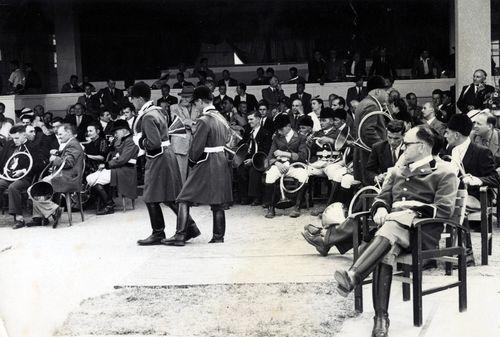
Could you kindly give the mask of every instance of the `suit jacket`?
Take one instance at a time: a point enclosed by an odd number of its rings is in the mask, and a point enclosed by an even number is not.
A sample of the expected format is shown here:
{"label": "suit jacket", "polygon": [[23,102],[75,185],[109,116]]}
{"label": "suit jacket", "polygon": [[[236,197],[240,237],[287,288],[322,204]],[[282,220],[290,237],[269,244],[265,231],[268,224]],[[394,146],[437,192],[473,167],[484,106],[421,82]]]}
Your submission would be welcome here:
{"label": "suit jacket", "polygon": [[175,97],[171,95],[166,96],[168,97],[162,97],[157,100],[157,106],[160,106],[161,102],[166,102],[170,105],[176,104],[178,103],[178,99]]}
{"label": "suit jacket", "polygon": [[[136,163],[139,150],[138,146],[134,142],[131,134],[121,139],[121,143],[115,143],[115,149],[111,155],[111,159],[105,163],[107,169],[111,169],[111,177],[110,186],[116,186],[118,191],[118,195],[122,195],[132,199],[137,198],[137,174]],[[116,159],[115,157],[116,153],[120,155]]]}
{"label": "suit jacket", "polygon": [[213,102],[214,107],[219,111],[220,111],[224,110],[222,109],[223,101],[228,100],[232,101],[234,104],[234,100],[230,97],[227,95],[226,94],[222,100],[221,95],[219,95],[214,97]]}
{"label": "suit jacket", "polygon": [[429,125],[432,129],[436,131],[439,135],[443,137],[447,127],[444,123],[435,118]]}
{"label": "suit jacket", "polygon": [[428,58],[427,62],[428,66],[429,73],[425,74],[424,68],[424,64],[423,59],[419,58],[414,60],[412,71],[412,77],[414,78],[418,78],[422,79],[425,78],[433,78],[437,77],[434,74],[433,69],[436,69],[437,76],[439,79],[440,75],[440,69],[439,65],[436,61],[436,60],[432,58]]}
{"label": "suit jacket", "polygon": [[272,165],[277,159],[274,155],[275,150],[280,150],[292,153],[290,160],[291,163],[296,162],[305,162],[308,158],[308,150],[305,137],[293,130],[293,135],[290,141],[291,142],[287,142],[285,137],[277,133],[273,138],[271,147],[268,154],[267,158]]}
{"label": "suit jacket", "polygon": [[20,149],[23,151],[26,150],[29,152],[33,160],[33,164],[31,169],[27,176],[22,179],[27,179],[31,181],[34,176],[40,173],[43,169],[45,164],[43,160],[43,155],[40,150],[39,145],[31,141],[26,141],[22,146],[16,146],[13,140],[10,139],[5,141],[5,145],[0,152],[0,167],[3,169],[7,163],[7,160],[16,152]]}
{"label": "suit jacket", "polygon": [[271,89],[271,87],[266,88],[262,89],[262,96],[263,100],[265,100],[269,106],[270,111],[271,110],[278,107],[281,99],[286,97],[283,91],[284,90]]}
{"label": "suit jacket", "polygon": [[[311,104],[310,102],[312,97],[311,94],[304,92],[302,95],[302,97],[300,99],[304,108],[304,111],[307,115],[307,113],[311,112]],[[290,101],[292,102],[297,99],[299,99],[299,97],[298,93],[292,93],[290,96]]]}
{"label": "suit jacket", "polygon": [[[372,150],[369,156],[366,168],[368,172],[368,180],[374,181],[374,177],[379,174],[388,172],[386,171],[395,165],[395,162],[392,154],[392,150],[387,140],[384,140],[373,145]],[[400,150],[398,157],[402,155],[402,151]]]}
{"label": "suit jacket", "polygon": [[99,125],[100,123],[101,127],[103,130],[104,135],[110,135],[113,133],[111,132],[114,122],[112,121],[108,122],[105,128],[103,128],[101,123],[99,120]]}
{"label": "suit jacket", "polygon": [[354,86],[347,89],[346,102],[349,107],[351,107],[350,101],[354,100],[358,100],[356,101],[361,102],[367,95],[368,94],[366,86],[362,87],[359,93],[356,86]]}
{"label": "suit jacket", "polygon": [[[246,101],[248,109],[248,111],[257,111],[258,106],[257,108],[258,103],[256,98],[254,95],[247,93],[246,94],[245,101]],[[240,95],[236,95],[234,99],[234,103],[235,107],[239,107],[238,106],[241,101],[241,99]]]}
{"label": "suit jacket", "polygon": [[[192,139],[192,134],[191,130],[186,130],[186,134],[182,136],[178,135],[170,134],[171,144],[172,142],[172,147],[175,153],[181,155],[188,155]],[[172,118],[178,117],[185,124],[191,125],[199,116],[198,112],[190,106],[191,107],[187,108],[177,104],[171,106],[171,112]]]}
{"label": "suit jacket", "polygon": [[[331,149],[327,146],[324,148],[319,146],[315,141],[310,142],[312,143],[308,143],[308,146],[310,150],[310,158],[309,160],[311,163],[317,161],[319,158],[317,154],[319,152],[325,150],[329,151]],[[316,132],[313,133],[313,137],[323,137],[325,136],[330,138],[334,141],[335,141],[339,133],[339,131],[334,127],[332,127],[327,134],[326,132],[325,134],[324,130],[320,130]],[[333,148],[333,143],[332,145],[332,150]]]}
{"label": "suit jacket", "polygon": [[486,95],[491,93],[495,91],[494,87],[486,84],[484,89],[479,91],[475,93],[474,83],[463,87],[460,95],[457,101],[457,106],[463,113],[467,113],[469,110],[466,108],[470,105],[474,107],[474,109],[484,109],[485,105],[484,103],[486,99]]}
{"label": "suit jacket", "polygon": [[52,163],[57,167],[59,167],[65,159],[64,167],[59,174],[52,178],[51,182],[55,192],[63,192],[80,191],[82,187],[83,166],[85,154],[82,147],[76,138],[71,138],[60,152],[60,155]]}
{"label": "suit jacket", "polygon": [[331,82],[342,81],[345,79],[346,71],[345,67],[342,60],[338,58],[337,57],[333,63],[330,59],[326,65],[326,74],[327,80]]}
{"label": "suit jacket", "polygon": [[274,121],[273,117],[269,116],[268,116],[262,125],[262,119],[261,122],[261,127],[262,127],[268,131],[269,133],[274,134],[275,130]]}
{"label": "suit jacket", "polygon": [[490,139],[482,139],[480,136],[476,135],[471,135],[472,142],[476,143],[475,144],[489,148],[493,155],[496,167],[500,166],[500,130],[495,128],[494,128],[491,136]]}
{"label": "suit jacket", "polygon": [[82,115],[82,119],[79,125],[77,125],[76,119],[76,115],[70,115],[66,116],[65,121],[65,122],[73,125],[76,126],[77,132],[77,138],[79,142],[85,141],[85,137],[87,129],[87,126],[94,121],[92,117],[86,114]]}
{"label": "suit jacket", "polygon": [[[253,129],[249,128],[245,134],[243,138],[245,143],[249,144],[249,149],[246,159],[251,158],[256,152],[256,148],[258,152],[262,152],[268,155],[271,146],[272,140],[272,134],[267,130],[261,127],[258,132],[254,140],[252,140],[251,135]],[[256,142],[257,147],[254,146]]]}
{"label": "suit jacket", "polygon": [[[237,80],[233,78],[229,78],[229,85],[227,86],[236,86],[238,85],[238,81]],[[218,85],[222,85],[226,84],[224,80],[225,79],[222,79],[217,82]]]}
{"label": "suit jacket", "polygon": [[80,96],[77,101],[77,103],[79,103],[86,107],[86,111],[87,113],[95,118],[98,118],[99,112],[98,114],[99,108],[99,98],[97,95],[93,94],[89,97],[85,95]]}
{"label": "suit jacket", "polygon": [[396,72],[393,66],[392,61],[390,57],[386,56],[384,61],[379,57],[374,58],[373,61],[372,65],[369,72],[369,76],[372,76],[377,75],[382,76],[386,78],[396,78],[397,76]]}
{"label": "suit jacket", "polygon": [[360,77],[366,76],[366,62],[363,58],[355,64],[354,69],[354,73],[352,73],[351,68],[352,68],[352,64],[355,60],[350,60],[346,63],[345,68],[346,66],[346,74],[354,76],[362,76]]}
{"label": "suit jacket", "polygon": [[118,115],[124,101],[124,96],[122,90],[115,88],[112,95],[110,88],[102,88],[97,94],[100,99],[103,107],[112,113],[113,117],[115,117]]}

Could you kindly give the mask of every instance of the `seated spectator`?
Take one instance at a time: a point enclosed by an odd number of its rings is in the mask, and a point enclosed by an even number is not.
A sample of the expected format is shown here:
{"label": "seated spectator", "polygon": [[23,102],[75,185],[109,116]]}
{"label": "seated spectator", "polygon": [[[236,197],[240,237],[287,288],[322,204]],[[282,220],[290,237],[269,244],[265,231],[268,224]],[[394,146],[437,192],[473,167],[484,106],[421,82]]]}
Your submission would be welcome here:
{"label": "seated spectator", "polygon": [[[57,131],[57,135],[60,145],[60,150],[52,152],[49,161],[56,167],[60,167],[64,161],[64,168],[56,175],[44,178],[44,180],[50,182],[55,193],[64,193],[79,190],[82,183],[80,179],[82,175],[84,157],[84,153],[81,145],[76,138],[76,130],[73,125],[66,123],[58,127]],[[54,220],[53,227],[55,228],[58,224],[63,208],[51,200],[45,200],[31,199],[33,204],[33,216],[32,223],[40,223],[45,224],[51,216]]]}
{"label": "seated spectator", "polygon": [[316,50],[313,54],[313,58],[308,62],[308,70],[309,74],[308,78],[308,82],[313,83],[324,83],[326,76],[326,62],[323,57],[320,51]]}
{"label": "seated spectator", "polygon": [[456,112],[455,106],[453,102],[453,97],[451,91],[447,90],[446,91],[442,91],[442,104],[440,108],[440,113],[442,117],[442,118],[444,122],[444,119],[447,123],[453,114],[454,115]]}
{"label": "seated spectator", "polygon": [[423,123],[422,118],[423,120],[422,113],[422,107],[417,104],[417,97],[415,93],[409,92],[406,96],[407,109],[408,113],[412,116],[412,124],[415,125],[419,125]]}
{"label": "seated spectator", "polygon": [[337,94],[333,93],[329,95],[328,100],[328,104],[329,102],[328,106],[331,107],[332,107],[333,104],[332,104],[334,100],[338,97],[340,97]]}
{"label": "seated spectator", "polygon": [[246,102],[247,107],[249,111],[256,111],[257,109],[257,100],[255,96],[251,94],[246,93],[247,87],[245,83],[240,82],[236,88],[237,94],[234,99],[234,103],[237,108],[241,102]]}
{"label": "seated spectator", "polygon": [[137,117],[136,113],[135,108],[132,104],[128,104],[123,107],[123,108],[120,114],[120,119],[126,120],[131,130],[133,130],[133,128],[135,121]]}
{"label": "seated spectator", "polygon": [[387,54],[386,48],[381,48],[378,56],[374,57],[372,65],[369,72],[369,77],[376,76],[381,76],[385,78],[391,79],[393,80],[397,78],[397,75],[391,59]]}
{"label": "seated spectator", "polygon": [[87,75],[83,75],[82,83],[80,85],[81,88],[85,88],[86,85],[90,86],[91,90],[91,92],[95,92],[96,90],[95,86],[91,83],[88,76]]}
{"label": "seated spectator", "polygon": [[391,102],[390,105],[391,114],[394,119],[403,121],[405,125],[405,129],[408,130],[412,127],[412,118],[410,114],[409,114],[407,110],[407,106],[404,100],[400,98],[398,98]]}
{"label": "seated spectator", "polygon": [[366,169],[369,175],[368,181],[381,185],[386,177],[389,168],[394,167],[397,161],[401,156],[404,150],[402,146],[402,143],[405,132],[405,125],[403,121],[399,120],[393,120],[388,123],[386,128],[387,130],[387,140],[382,141],[374,144],[367,163]]}
{"label": "seated spectator", "polygon": [[485,104],[486,96],[491,93],[495,91],[494,87],[485,83],[487,77],[487,73],[482,69],[477,69],[473,75],[473,83],[470,84],[463,87],[460,95],[457,101],[457,107],[462,113],[466,113],[472,110],[480,109],[478,110],[485,109]]}
{"label": "seated spectator", "polygon": [[[330,107],[334,110],[341,110],[346,111],[346,102],[344,98],[340,96],[336,96],[331,102],[331,103]],[[346,112],[346,123],[349,128],[352,129],[354,124],[354,116],[355,115],[350,112]]]}
{"label": "seated spectator", "polygon": [[[470,135],[474,124],[466,114],[458,114],[451,117],[448,123],[445,135],[448,145],[446,149],[446,154],[451,155],[452,161],[457,166],[456,171],[459,172],[459,166],[462,165],[466,175],[460,177],[462,182],[467,188],[468,197],[467,200],[467,209],[470,211],[479,211],[480,207],[479,198],[479,192],[480,186],[488,186],[496,188],[500,182],[498,174],[495,168],[495,163],[493,154],[487,147],[471,142]],[[466,236],[465,244],[467,252],[467,266],[475,265],[469,231]]]}
{"label": "seated spectator", "polygon": [[92,93],[93,87],[90,83],[86,83],[84,87],[84,95],[83,95],[78,98],[77,103],[78,103],[84,106],[88,114],[94,118],[98,117],[99,106],[100,104],[98,95],[96,95]]}
{"label": "seated spectator", "polygon": [[291,103],[288,98],[289,97],[284,97],[280,99],[278,108],[273,110],[273,115],[275,116],[282,113],[286,114],[290,114],[291,112]]}
{"label": "seated spectator", "polygon": [[[453,213],[458,186],[457,178],[448,165],[438,164],[432,158],[433,136],[429,129],[425,127],[416,127],[407,132],[404,138],[405,148],[403,167],[395,169],[372,204],[371,211],[373,215],[373,221],[380,227],[374,237],[359,257],[348,270],[339,270],[334,273],[338,284],[337,290],[342,296],[346,296],[368,276],[372,271],[376,270],[374,279],[373,288],[377,295],[373,297],[373,304],[376,309],[373,331],[373,336],[388,336],[389,318],[388,309],[391,286],[396,257],[404,250],[410,249],[410,229],[412,221],[416,218],[429,217],[450,218]],[[443,225],[422,226],[422,240],[423,249],[432,249],[426,247],[436,247],[442,234]],[[408,175],[412,175],[412,179],[408,181]],[[411,174],[417,170],[420,174]],[[408,186],[402,190],[400,186]]]}
{"label": "seated spectator", "polygon": [[86,139],[82,144],[84,146],[85,156],[85,169],[84,176],[97,171],[100,164],[104,163],[108,154],[109,150],[108,143],[104,136],[99,123],[92,123],[87,126],[87,130]]}
{"label": "seated spectator", "polygon": [[279,105],[280,100],[284,97],[286,97],[282,89],[278,79],[276,76],[274,76],[270,78],[269,83],[269,87],[262,89],[262,98],[266,101],[268,105],[270,110],[276,109]]}
{"label": "seated spectator", "polygon": [[301,118],[300,119],[298,123],[299,125],[299,129],[298,133],[302,135],[308,139],[312,137],[313,131],[313,125],[314,125],[313,121],[309,115],[306,115]]}
{"label": "seated spectator", "polygon": [[292,103],[291,111],[288,115],[290,119],[292,131],[293,130],[298,132],[299,128],[299,122],[302,117],[305,116],[304,109],[301,100],[297,99],[295,99]]}
{"label": "seated spectator", "polygon": [[86,181],[98,194],[105,208],[97,210],[97,215],[114,214],[114,205],[113,198],[105,191],[104,186],[110,184],[110,186],[117,188],[117,194],[132,199],[137,199],[137,176],[136,165],[139,149],[135,144],[132,138],[132,134],[128,124],[122,120],[117,120],[113,126],[112,131],[114,135],[114,149],[111,153],[110,160],[100,164],[97,171],[87,176]]}
{"label": "seated spectator", "polygon": [[264,69],[261,67],[260,67],[256,69],[257,77],[258,78],[252,79],[251,84],[252,85],[268,85],[269,83],[269,78],[265,77],[264,74]]}
{"label": "seated spectator", "polygon": [[290,99],[293,103],[293,100],[297,99],[301,100],[302,104],[304,108],[304,112],[307,113],[311,112],[311,98],[312,98],[311,94],[305,92],[305,81],[297,81],[296,84],[296,92],[290,95]]}
{"label": "seated spectator", "polygon": [[496,128],[496,124],[497,120],[495,116],[489,112],[483,111],[473,118],[473,130],[471,136],[473,143],[489,148],[493,155],[495,162],[495,166],[498,167],[500,166],[500,130]]}
{"label": "seated spectator", "polygon": [[311,107],[312,111],[307,115],[311,118],[313,122],[313,132],[316,132],[321,130],[321,126],[319,118],[322,110],[324,106],[323,100],[322,99],[318,97],[314,97],[311,101]]}
{"label": "seated spectator", "polygon": [[219,111],[222,111],[223,107],[223,102],[226,100],[231,100],[231,101],[234,106],[234,102],[233,99],[226,94],[227,90],[227,88],[225,84],[220,84],[218,87],[219,91],[219,95],[214,97],[213,102],[214,107]]}
{"label": "seated spectator", "polygon": [[111,113],[113,119],[116,119],[121,109],[124,102],[124,95],[122,90],[116,88],[116,82],[112,79],[107,79],[107,87],[100,90],[97,94],[101,102],[100,108],[103,108],[107,110]]}
{"label": "seated spectator", "polygon": [[[265,174],[265,185],[266,193],[269,197],[270,205],[265,218],[273,218],[275,215],[275,210],[276,182],[280,179],[282,175],[296,179],[301,183],[306,183],[308,176],[307,172],[304,168],[289,167],[292,162],[306,162],[308,154],[305,137],[292,130],[289,117],[285,114],[281,114],[276,116],[274,121],[278,134],[273,138],[272,143],[267,159],[271,165]],[[300,216],[300,204],[303,198],[305,189],[303,186],[297,193],[296,203],[293,210],[289,215],[295,217]]]}
{"label": "seated spectator", "polygon": [[39,74],[33,69],[33,65],[30,63],[25,63],[24,67],[25,77],[25,84],[23,93],[26,94],[41,94],[42,84]]}
{"label": "seated spectator", "polygon": [[45,114],[44,112],[43,118],[44,119],[42,119],[45,124],[51,124],[53,119],[53,114],[50,112],[46,112]]}
{"label": "seated spectator", "polygon": [[11,60],[12,71],[10,75],[8,80],[9,86],[9,93],[19,94],[23,92],[24,91],[25,83],[25,76],[24,72],[21,68],[19,63],[17,60],[13,60],[12,62]]}
{"label": "seated spectator", "polygon": [[197,74],[198,79],[197,86],[205,86],[207,81],[207,76],[205,72],[203,71],[198,71]]}
{"label": "seated spectator", "polygon": [[356,100],[359,102],[367,96],[367,91],[366,86],[363,85],[363,78],[360,76],[355,78],[355,86],[348,88],[346,99],[347,104],[350,109],[351,105],[350,103],[352,100]]}
{"label": "seated spectator", "polygon": [[160,106],[162,102],[166,102],[169,106],[178,103],[178,99],[174,96],[170,95],[170,86],[167,84],[163,84],[161,87],[161,91],[162,97],[160,97],[157,101],[157,106]]}
{"label": "seated spectator", "polygon": [[438,63],[434,58],[430,56],[428,50],[422,50],[421,54],[420,54],[419,58],[415,59],[412,70],[412,78],[420,79],[439,78],[441,72],[440,67]]}
{"label": "seated spectator", "polygon": [[444,136],[446,129],[446,124],[443,123],[436,118],[436,110],[437,110],[433,102],[428,102],[426,103],[425,103],[422,109],[422,115],[424,123],[426,123],[442,137]]}
{"label": "seated spectator", "polygon": [[290,77],[289,79],[285,81],[285,83],[290,84],[304,83],[305,85],[305,79],[301,76],[298,73],[298,69],[295,67],[290,67],[289,70]]}
{"label": "seated spectator", "polygon": [[272,67],[268,67],[265,72],[265,76],[269,81],[274,75],[275,77],[275,72],[273,68]]}
{"label": "seated spectator", "polygon": [[190,86],[194,87],[194,84],[190,82],[186,81],[185,82],[185,77],[184,73],[180,72],[176,74],[177,82],[173,84],[173,89],[181,89],[185,86]]}
{"label": "seated spectator", "polygon": [[196,77],[200,77],[200,73],[203,73],[205,79],[209,78],[213,80],[217,80],[216,79],[214,72],[208,67],[208,58],[204,57],[202,59],[201,57],[199,64],[194,68],[192,76]]}
{"label": "seated spectator", "polygon": [[252,158],[257,152],[261,152],[267,155],[271,146],[272,138],[272,134],[265,129],[261,127],[261,118],[259,112],[255,112],[248,115],[248,122],[249,128],[244,137],[243,140],[248,146],[248,151],[244,161],[238,168],[237,171],[238,181],[237,181],[240,200],[241,205],[251,204],[254,206],[260,205],[262,201],[264,185],[263,186],[262,180],[263,172],[257,171],[252,163]]}
{"label": "seated spectator", "polygon": [[356,78],[362,78],[367,75],[366,74],[366,62],[365,60],[361,58],[361,54],[359,52],[355,52],[353,55],[352,59],[347,62],[345,66],[346,66],[346,75],[352,76]]}
{"label": "seated spectator", "polygon": [[261,117],[260,122],[262,127],[268,131],[269,133],[274,134],[275,130],[276,130],[274,124],[274,117],[276,116],[273,116],[271,111],[269,110],[267,102],[266,102],[262,100],[258,103],[258,111]]}
{"label": "seated spectator", "polygon": [[[230,121],[236,109],[234,107],[234,102],[231,98],[227,98],[222,101],[222,109],[220,110],[220,114],[225,117],[227,121]],[[245,122],[246,124],[246,119]]]}
{"label": "seated spectator", "polygon": [[[11,139],[6,142],[0,154],[0,164],[2,168],[6,167],[11,170],[12,177],[20,177],[24,175],[23,178],[13,181],[0,179],[0,196],[7,190],[8,194],[9,214],[13,215],[14,219],[13,229],[18,229],[25,226],[25,221],[23,215],[24,212],[22,198],[22,194],[26,191],[33,181],[33,177],[37,175],[43,168],[43,162],[39,160],[40,150],[35,144],[27,139],[26,130],[26,126],[22,125],[14,125],[9,131]],[[25,175],[27,168],[17,169],[16,171],[17,166],[11,169],[7,165],[7,161],[16,153],[22,151],[27,152],[33,157],[33,165],[27,175]]]}
{"label": "seated spectator", "polygon": [[236,86],[238,83],[236,79],[230,77],[230,73],[226,68],[222,73],[222,79],[218,81],[218,85],[224,84],[227,86],[225,87]]}
{"label": "seated spectator", "polygon": [[338,57],[336,50],[329,50],[329,58],[326,64],[326,77],[328,82],[339,82],[345,80],[346,70],[344,63],[342,59]]}
{"label": "seated spectator", "polygon": [[70,76],[70,80],[69,82],[64,84],[61,89],[61,93],[78,93],[83,92],[83,90],[78,84],[78,76],[74,75],[72,75]]}
{"label": "seated spectator", "polygon": [[73,115],[66,116],[65,122],[74,125],[76,129],[78,141],[82,142],[85,141],[85,136],[87,129],[88,125],[93,122],[93,118],[90,116],[85,114],[85,108],[82,104],[78,103],[74,105],[75,114]]}
{"label": "seated spectator", "polygon": [[233,126],[237,126],[243,128],[248,124],[248,115],[247,106],[246,102],[241,102],[237,109],[235,108],[229,100],[225,101],[224,111],[228,111],[229,110],[231,111],[230,124]]}
{"label": "seated spectator", "polygon": [[105,110],[101,110],[99,114],[99,120],[100,128],[103,132],[104,137],[105,136],[113,134],[112,133],[111,131],[114,123],[111,119],[111,115],[109,111]]}

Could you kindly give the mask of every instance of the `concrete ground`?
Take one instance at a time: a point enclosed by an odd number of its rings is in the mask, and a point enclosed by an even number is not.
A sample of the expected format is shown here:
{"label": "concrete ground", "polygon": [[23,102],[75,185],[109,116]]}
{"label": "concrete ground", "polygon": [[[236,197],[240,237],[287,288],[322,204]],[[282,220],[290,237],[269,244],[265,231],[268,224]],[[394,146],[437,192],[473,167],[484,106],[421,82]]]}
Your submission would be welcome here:
{"label": "concrete ground", "polygon": [[[260,207],[236,206],[227,211],[227,231],[225,244],[206,245],[211,236],[211,213],[208,207],[193,208],[192,213],[202,232],[201,236],[183,248],[161,246],[149,247],[138,247],[135,241],[150,234],[149,221],[144,204],[139,201],[135,210],[99,217],[89,214],[83,223],[79,222],[79,216],[75,215],[75,225],[66,227],[66,216],[62,215],[62,228],[25,228],[13,231],[8,225],[12,218],[6,217],[0,218],[0,313],[9,336],[51,336],[55,329],[62,324],[69,312],[76,310],[83,299],[111,292],[114,287],[236,283],[303,282],[330,281],[336,269],[348,267],[352,257],[335,254],[323,258],[301,238],[300,232],[305,223],[317,223],[319,219],[306,215],[293,219],[283,215],[270,220],[264,218],[264,210]],[[500,245],[495,237],[495,244],[489,266],[470,268],[468,274],[468,289],[469,307],[466,313],[458,313],[457,289],[424,297],[424,325],[420,328],[413,328],[411,302],[403,302],[399,284],[394,282],[390,311],[391,319],[391,335],[401,337],[426,336],[500,336],[500,320],[496,317],[500,311]],[[365,286],[365,313],[344,323],[340,336],[370,336],[373,312],[371,308],[369,286]],[[448,279],[438,271],[424,276],[424,287]],[[175,216],[164,208],[168,235],[174,232]],[[478,247],[478,235],[473,235],[474,245]]]}

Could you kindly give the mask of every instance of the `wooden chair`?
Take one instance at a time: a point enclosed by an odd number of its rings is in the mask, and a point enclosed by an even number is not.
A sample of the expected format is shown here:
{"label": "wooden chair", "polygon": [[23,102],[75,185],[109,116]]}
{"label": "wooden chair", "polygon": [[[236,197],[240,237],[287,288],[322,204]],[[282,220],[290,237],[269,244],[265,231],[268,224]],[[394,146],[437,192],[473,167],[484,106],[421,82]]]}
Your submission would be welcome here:
{"label": "wooden chair", "polygon": [[[126,212],[126,199],[128,198],[122,195],[122,200],[123,212]],[[133,211],[135,208],[135,199],[130,199],[131,201],[131,205]]]}
{"label": "wooden chair", "polygon": [[[426,295],[452,288],[458,287],[459,303],[459,312],[466,311],[467,303],[466,260],[463,239],[468,230],[461,225],[465,212],[467,194],[465,190],[459,190],[457,194],[454,212],[451,219],[442,219],[438,218],[428,219],[416,219],[410,231],[410,253],[400,255],[396,261],[403,271],[395,271],[394,280],[403,282],[402,288],[404,301],[410,300],[410,284],[413,289],[413,312],[414,326],[421,326],[423,318],[422,309],[422,297]],[[422,288],[422,268],[424,260],[428,259],[444,261],[446,268],[446,275],[452,275],[452,263],[458,263],[458,281],[424,290]],[[428,224],[443,224],[445,228],[444,234],[446,243],[445,247],[427,250],[422,249],[422,226]],[[370,278],[355,288],[355,311],[363,312],[363,301],[362,286],[373,282]],[[359,227],[365,232],[369,225],[363,225],[370,222],[370,211],[363,211],[352,215],[358,220]],[[359,256],[359,232],[355,225],[353,236],[353,252],[355,261]],[[456,234],[458,240],[454,240]]]}
{"label": "wooden chair", "polygon": [[80,212],[81,217],[81,221],[84,222],[84,218],[82,198],[81,199],[82,183],[83,176],[85,169],[85,160],[83,160],[82,163],[83,168],[78,178],[79,182],[78,187],[76,190],[74,190],[63,193],[60,194],[59,205],[61,204],[63,198],[65,199],[68,216],[69,226],[72,226],[72,200],[71,196],[74,192],[78,197],[76,198],[78,201],[78,205]]}
{"label": "wooden chair", "polygon": [[[488,265],[488,256],[492,254],[492,241],[493,233],[492,228],[493,218],[493,214],[495,211],[492,198],[488,198],[488,194],[493,193],[493,190],[488,187],[484,186],[480,188],[480,211],[469,213],[465,221],[476,221],[480,222],[481,238],[481,265]],[[498,216],[498,201],[496,211]]]}

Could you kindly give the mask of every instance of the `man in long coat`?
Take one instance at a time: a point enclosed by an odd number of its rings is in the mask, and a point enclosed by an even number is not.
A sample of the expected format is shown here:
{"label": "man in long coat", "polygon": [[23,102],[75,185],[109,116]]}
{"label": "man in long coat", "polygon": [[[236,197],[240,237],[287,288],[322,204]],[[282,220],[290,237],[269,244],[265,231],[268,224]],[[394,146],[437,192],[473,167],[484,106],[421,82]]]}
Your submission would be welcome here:
{"label": "man in long coat", "polygon": [[[164,203],[177,215],[177,208],[175,201],[181,188],[181,177],[174,151],[170,145],[167,118],[161,111],[160,107],[155,106],[151,100],[151,91],[148,85],[143,82],[138,82],[131,89],[131,100],[138,113],[134,126],[135,131],[134,140],[140,148],[146,152],[146,159],[143,198],[146,204],[151,221],[152,233],[148,238],[138,241],[138,245],[160,245],[165,237],[164,229],[165,225],[160,203]],[[197,237],[200,233],[193,220],[189,216],[186,220],[189,228],[186,240]]]}
{"label": "man in long coat", "polygon": [[213,95],[208,87],[199,87],[194,90],[192,101],[195,109],[202,110],[202,115],[197,122],[189,154],[189,160],[192,167],[185,183],[177,198],[178,208],[177,227],[175,235],[163,241],[166,245],[183,246],[188,237],[188,230],[189,208],[191,204],[207,204],[211,206],[213,217],[213,236],[209,243],[224,243],[225,225],[225,214],[224,209],[225,205],[232,202],[232,191],[231,170],[225,152],[225,144],[229,141],[230,128],[223,116],[216,110],[212,103]]}

